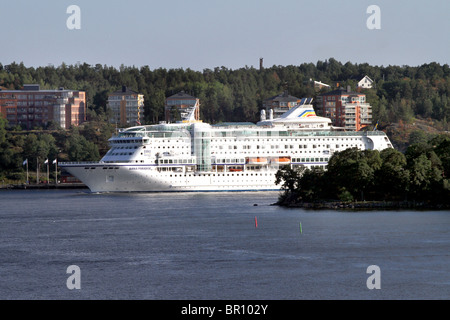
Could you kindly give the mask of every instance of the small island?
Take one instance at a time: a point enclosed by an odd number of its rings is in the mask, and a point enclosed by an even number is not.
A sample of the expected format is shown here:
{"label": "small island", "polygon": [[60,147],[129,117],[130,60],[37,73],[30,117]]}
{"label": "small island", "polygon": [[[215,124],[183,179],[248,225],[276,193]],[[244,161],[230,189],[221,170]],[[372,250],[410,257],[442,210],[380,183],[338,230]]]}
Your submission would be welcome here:
{"label": "small island", "polygon": [[380,151],[376,150],[360,150],[354,147],[334,154],[330,159],[326,170],[320,169],[308,169],[301,167],[297,169],[293,169],[288,166],[281,168],[276,175],[276,183],[280,185],[282,191],[276,204],[281,206],[317,209],[426,209],[438,210],[450,208],[450,134],[439,134],[427,141],[415,144],[409,146],[404,153],[391,148]]}

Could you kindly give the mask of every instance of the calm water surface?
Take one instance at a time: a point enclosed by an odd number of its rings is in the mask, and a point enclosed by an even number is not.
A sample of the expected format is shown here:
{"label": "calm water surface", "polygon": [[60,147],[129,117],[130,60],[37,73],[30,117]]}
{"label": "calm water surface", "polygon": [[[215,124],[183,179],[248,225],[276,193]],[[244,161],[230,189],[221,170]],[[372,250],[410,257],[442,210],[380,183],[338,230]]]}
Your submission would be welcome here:
{"label": "calm water surface", "polygon": [[[248,193],[96,194],[76,190],[48,190],[0,191],[0,299],[268,299],[450,299],[450,211],[373,211],[369,212],[315,211],[282,208],[269,205],[277,201],[277,192]],[[81,271],[81,289],[69,290],[65,284],[69,276],[66,272],[69,265],[78,265]],[[378,265],[381,271],[381,289],[368,290],[366,283],[369,276],[366,272],[369,265]]]}

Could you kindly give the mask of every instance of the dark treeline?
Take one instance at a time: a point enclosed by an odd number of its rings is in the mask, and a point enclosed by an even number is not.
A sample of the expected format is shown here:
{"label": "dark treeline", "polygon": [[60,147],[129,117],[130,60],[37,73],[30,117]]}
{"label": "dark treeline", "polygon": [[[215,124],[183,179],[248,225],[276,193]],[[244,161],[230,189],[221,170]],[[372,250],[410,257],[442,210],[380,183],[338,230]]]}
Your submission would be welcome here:
{"label": "dark treeline", "polygon": [[[39,84],[42,89],[63,88],[86,91],[88,122],[77,128],[62,130],[51,123],[45,128],[38,128],[33,132],[25,132],[18,126],[10,127],[4,118],[0,122],[0,179],[23,179],[23,160],[29,159],[32,170],[36,165],[34,159],[58,158],[64,161],[81,161],[98,160],[108,149],[107,140],[115,130],[108,122],[107,98],[109,93],[118,90],[124,85],[143,94],[145,100],[143,124],[149,124],[164,120],[164,110],[165,98],[182,90],[200,99],[201,120],[211,123],[226,121],[257,121],[264,100],[288,90],[290,94],[299,97],[315,97],[322,91],[315,91],[310,80],[321,81],[334,87],[338,84],[345,88],[349,85],[355,90],[358,80],[367,75],[375,81],[375,88],[364,91],[373,109],[373,123],[379,122],[378,128],[386,130],[393,144],[403,150],[406,144],[427,140],[432,133],[429,128],[440,131],[450,130],[447,121],[450,115],[450,66],[431,63],[416,67],[402,66],[372,66],[368,64],[342,63],[332,58],[315,63],[304,63],[297,66],[273,66],[260,70],[249,66],[234,70],[223,67],[198,71],[187,69],[151,69],[147,66],[137,67],[122,66],[118,68],[99,64],[93,65],[86,64],[33,67],[27,67],[22,63],[0,64],[0,86],[10,89],[21,89],[24,84]],[[431,126],[412,131],[405,128],[408,123],[412,128],[424,118]]]}
{"label": "dark treeline", "polygon": [[326,171],[321,170],[300,168],[296,170],[285,167],[279,170],[276,175],[277,183],[281,185],[284,192],[280,195],[279,203],[286,205],[305,202],[338,201],[421,201],[436,204],[450,204],[450,135],[442,134],[436,136],[427,142],[419,143],[409,146],[405,153],[389,148],[381,151],[373,150],[361,150],[353,148],[336,153],[331,157]]}
{"label": "dark treeline", "polygon": [[274,66],[260,70],[252,67],[248,67],[232,70],[225,67],[196,71],[189,69],[166,69],[162,68],[151,70],[147,65],[139,68],[123,66],[119,68],[98,64],[94,65],[85,64],[36,67],[27,67],[22,63],[0,64],[0,85],[10,89],[20,89],[25,83],[37,83],[44,89],[52,89],[60,87],[87,91],[87,102],[90,113],[103,114],[106,110],[108,92],[118,90],[123,84],[143,94],[145,99],[144,122],[148,124],[163,120],[165,98],[182,90],[201,99],[201,118],[206,122],[214,123],[222,121],[257,121],[264,100],[287,90],[296,97],[314,97],[318,94],[311,85],[310,80],[321,81],[335,87],[337,83],[345,89],[349,84],[354,90],[359,80],[366,75],[375,81],[375,89],[366,90],[367,100],[373,107],[373,120],[382,126],[390,123],[402,121],[408,123],[419,117],[437,120],[441,126],[447,130],[447,124],[450,114],[450,66],[431,63],[415,67],[405,66],[372,66],[366,63],[360,64],[344,63],[331,58],[317,63],[304,63],[297,66]]}

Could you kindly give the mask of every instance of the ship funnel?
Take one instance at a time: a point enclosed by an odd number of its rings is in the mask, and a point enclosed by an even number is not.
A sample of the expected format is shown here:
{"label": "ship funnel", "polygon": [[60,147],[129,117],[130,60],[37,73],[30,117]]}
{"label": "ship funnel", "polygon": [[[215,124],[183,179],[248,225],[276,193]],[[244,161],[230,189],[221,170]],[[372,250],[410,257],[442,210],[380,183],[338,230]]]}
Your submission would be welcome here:
{"label": "ship funnel", "polygon": [[265,110],[261,110],[260,116],[260,120],[262,121],[266,120],[266,114]]}

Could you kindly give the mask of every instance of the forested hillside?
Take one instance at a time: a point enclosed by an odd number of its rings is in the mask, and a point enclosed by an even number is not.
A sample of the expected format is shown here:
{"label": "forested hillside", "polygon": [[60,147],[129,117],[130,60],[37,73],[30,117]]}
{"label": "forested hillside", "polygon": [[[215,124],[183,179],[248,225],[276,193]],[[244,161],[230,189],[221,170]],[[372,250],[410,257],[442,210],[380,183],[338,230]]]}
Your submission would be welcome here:
{"label": "forested hillside", "polygon": [[413,123],[415,118],[433,119],[440,128],[447,128],[447,120],[450,115],[450,68],[447,64],[443,65],[432,63],[416,67],[404,66],[392,66],[382,67],[365,64],[342,63],[331,59],[315,63],[304,63],[297,66],[274,66],[261,70],[250,67],[233,70],[222,67],[218,67],[213,70],[194,71],[189,69],[159,69],[151,70],[147,65],[141,68],[122,66],[118,69],[99,64],[93,65],[89,64],[49,66],[35,68],[15,63],[0,66],[0,85],[10,89],[20,89],[24,83],[39,83],[42,89],[52,89],[60,87],[86,91],[88,107],[97,113],[105,112],[107,95],[125,85],[144,94],[145,102],[145,123],[151,123],[163,119],[163,110],[165,98],[170,95],[182,90],[200,98],[202,119],[207,122],[257,120],[263,100],[280,93],[287,89],[291,95],[299,97],[315,97],[316,93],[310,83],[310,79],[319,81],[335,86],[338,82],[343,88],[350,84],[354,90],[358,81],[367,74],[376,84],[374,89],[366,90],[367,100],[374,108],[373,119],[383,125],[400,122]]}
{"label": "forested hillside", "polygon": [[[318,93],[311,84],[311,80],[321,81],[334,87],[338,84],[342,87],[350,86],[355,90],[358,81],[366,75],[375,81],[375,88],[364,90],[373,109],[373,121],[379,123],[378,128],[386,131],[396,147],[404,151],[411,142],[426,141],[436,133],[449,130],[448,120],[450,116],[450,66],[431,63],[418,66],[372,66],[368,64],[341,63],[332,58],[317,63],[303,63],[297,66],[275,66],[259,69],[247,66],[236,70],[220,67],[198,71],[187,69],[167,69],[161,68],[152,70],[148,67],[122,66],[118,68],[99,64],[93,65],[85,64],[35,67],[28,67],[21,63],[0,64],[0,86],[10,89],[21,89],[24,84],[38,83],[42,89],[66,88],[87,91],[88,123],[78,129],[29,132],[21,132],[19,128],[9,128],[5,121],[0,121],[0,176],[22,170],[22,161],[28,157],[58,157],[64,160],[98,160],[107,150],[107,140],[114,130],[107,122],[107,97],[110,92],[120,89],[122,84],[145,95],[144,123],[149,124],[163,120],[165,98],[182,90],[201,99],[201,119],[206,122],[215,123],[223,121],[257,121],[264,100],[287,90],[295,97],[316,97]],[[26,146],[42,145],[33,151]]]}

